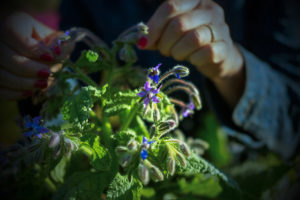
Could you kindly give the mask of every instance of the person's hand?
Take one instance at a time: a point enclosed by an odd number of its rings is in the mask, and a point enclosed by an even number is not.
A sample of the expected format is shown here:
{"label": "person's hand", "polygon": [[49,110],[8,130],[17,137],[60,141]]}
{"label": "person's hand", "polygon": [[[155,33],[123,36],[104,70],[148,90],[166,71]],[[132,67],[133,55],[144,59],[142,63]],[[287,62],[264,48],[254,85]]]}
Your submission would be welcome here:
{"label": "person's hand", "polygon": [[168,0],[163,3],[156,11],[148,22],[149,29],[148,42],[144,49],[155,50],[159,50],[163,56],[171,56],[176,60],[181,61],[185,60],[194,65],[200,72],[211,80],[225,99],[229,105],[233,107],[238,101],[243,91],[244,79],[243,58],[235,46],[230,36],[229,28],[225,22],[223,10],[218,4],[210,0]]}
{"label": "person's hand", "polygon": [[47,45],[59,34],[62,33],[53,30],[40,23],[25,13],[14,13],[6,18],[1,22],[0,41],[0,98],[11,100],[16,100],[28,97],[32,95],[34,91],[46,88],[48,84],[47,80],[51,72],[50,67],[54,61],[54,53],[60,54],[61,49],[54,49],[57,51],[51,51]]}

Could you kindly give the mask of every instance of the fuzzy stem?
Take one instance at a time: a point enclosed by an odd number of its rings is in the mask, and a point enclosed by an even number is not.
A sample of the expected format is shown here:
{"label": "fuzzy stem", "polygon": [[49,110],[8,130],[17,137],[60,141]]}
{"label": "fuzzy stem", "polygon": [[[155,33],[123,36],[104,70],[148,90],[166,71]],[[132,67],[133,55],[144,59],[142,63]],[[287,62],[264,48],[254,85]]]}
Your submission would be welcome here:
{"label": "fuzzy stem", "polygon": [[194,84],[190,82],[185,81],[181,79],[172,79],[170,80],[163,85],[161,89],[162,90],[171,85],[177,83],[188,86],[193,92],[197,94],[199,93],[198,90]]}
{"label": "fuzzy stem", "polygon": [[176,91],[180,91],[181,90],[185,92],[189,95],[193,95],[194,93],[190,90],[191,89],[185,86],[176,86],[174,87],[173,87],[165,91],[164,93],[168,95]]}

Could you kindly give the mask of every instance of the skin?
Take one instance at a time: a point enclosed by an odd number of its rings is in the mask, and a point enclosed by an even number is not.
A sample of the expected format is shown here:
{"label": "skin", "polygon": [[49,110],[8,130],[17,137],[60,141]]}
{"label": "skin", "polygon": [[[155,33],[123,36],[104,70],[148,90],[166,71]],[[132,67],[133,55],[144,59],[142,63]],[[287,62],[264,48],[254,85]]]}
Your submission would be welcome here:
{"label": "skin", "polygon": [[[33,91],[42,89],[44,87],[37,86],[37,82],[42,82],[47,83],[47,77],[42,77],[38,75],[39,71],[43,69],[46,73],[50,73],[50,67],[52,63],[50,61],[46,61],[40,58],[41,54],[49,51],[46,47],[41,45],[39,41],[52,38],[58,33],[38,22],[30,16],[24,13],[15,13],[9,16],[8,16],[1,21],[0,32],[0,58],[1,62],[0,67],[0,97],[9,100],[16,100],[25,98],[31,95]],[[36,38],[32,37],[33,29],[36,33]]]}
{"label": "skin", "polygon": [[158,50],[163,56],[170,56],[179,61],[187,61],[193,65],[200,72],[205,76],[210,79],[231,109],[237,104],[243,92],[245,83],[245,73],[243,57],[234,44],[231,38],[229,29],[224,19],[224,13],[222,8],[217,4],[210,0],[168,0],[161,4],[148,22],[149,29],[148,42],[145,49],[152,50]]}

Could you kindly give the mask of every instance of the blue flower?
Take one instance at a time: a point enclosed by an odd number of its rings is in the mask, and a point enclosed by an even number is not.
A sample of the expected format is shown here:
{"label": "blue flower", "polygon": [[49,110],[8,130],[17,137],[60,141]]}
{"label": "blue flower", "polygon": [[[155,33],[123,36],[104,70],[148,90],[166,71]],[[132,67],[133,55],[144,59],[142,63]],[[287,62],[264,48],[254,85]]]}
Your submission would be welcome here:
{"label": "blue flower", "polygon": [[146,150],[148,150],[150,146],[154,141],[148,141],[146,137],[143,137],[142,146],[141,144],[142,148],[141,152],[140,154],[142,159],[145,160],[148,156],[148,151]]}
{"label": "blue flower", "polygon": [[151,69],[150,69],[148,77],[154,81],[156,83],[160,82],[159,81],[159,72],[158,68],[162,65],[161,64],[160,62],[157,66]]}
{"label": "blue flower", "polygon": [[146,108],[150,101],[155,103],[159,103],[160,102],[156,95],[159,93],[160,88],[156,89],[150,87],[150,85],[148,81],[146,81],[144,85],[143,91],[139,92],[140,93],[136,94],[144,99],[144,108]]}
{"label": "blue flower", "polygon": [[36,117],[33,118],[31,122],[29,115],[28,117],[27,115],[25,118],[25,127],[26,129],[30,129],[31,130],[24,133],[23,133],[25,137],[36,136],[40,138],[43,136],[40,134],[51,132],[46,128],[45,128],[42,126],[40,124],[41,117],[40,116]]}
{"label": "blue flower", "polygon": [[192,102],[188,104],[184,109],[182,113],[183,117],[187,117],[192,114],[194,113],[194,111],[195,107],[193,103]]}

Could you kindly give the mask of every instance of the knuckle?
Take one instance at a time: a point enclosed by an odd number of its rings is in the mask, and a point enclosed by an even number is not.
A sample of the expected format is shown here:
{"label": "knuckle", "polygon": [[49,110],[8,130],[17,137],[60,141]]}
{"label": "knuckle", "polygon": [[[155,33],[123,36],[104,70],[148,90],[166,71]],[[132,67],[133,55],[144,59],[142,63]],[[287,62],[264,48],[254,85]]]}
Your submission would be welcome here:
{"label": "knuckle", "polygon": [[178,61],[182,61],[185,59],[179,54],[181,53],[177,53],[179,52],[173,48],[171,51],[171,54],[174,59]]}
{"label": "knuckle", "polygon": [[195,45],[195,44],[199,47],[201,47],[203,44],[204,43],[203,38],[201,35],[201,32],[198,30],[194,29],[189,32],[189,36],[191,44],[191,45]]}
{"label": "knuckle", "polygon": [[168,0],[170,1],[166,1],[162,4],[162,8],[168,15],[172,15],[172,14],[177,12],[177,8],[176,3],[175,1]]}
{"label": "knuckle", "polygon": [[170,27],[171,31],[173,31],[178,34],[181,34],[185,32],[185,24],[182,18],[178,17],[174,18],[170,23]]}

